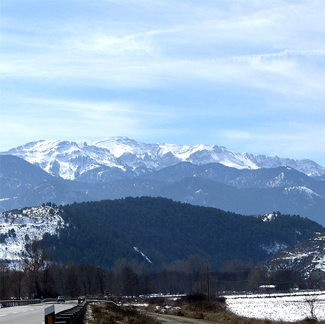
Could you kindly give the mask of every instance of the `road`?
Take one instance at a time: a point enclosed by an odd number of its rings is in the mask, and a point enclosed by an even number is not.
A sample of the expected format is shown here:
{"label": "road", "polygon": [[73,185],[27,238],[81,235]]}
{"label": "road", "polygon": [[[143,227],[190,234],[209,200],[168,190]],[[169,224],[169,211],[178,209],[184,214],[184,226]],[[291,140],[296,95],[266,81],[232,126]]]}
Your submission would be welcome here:
{"label": "road", "polygon": [[162,314],[158,314],[149,312],[145,312],[146,315],[153,317],[159,321],[163,324],[221,324],[223,323],[219,323],[205,320],[195,319],[185,317],[177,316]]}
{"label": "road", "polygon": [[77,302],[66,302],[65,304],[49,303],[38,304],[34,304],[22,306],[8,307],[0,309],[0,324],[15,324],[19,323],[28,324],[44,324],[44,309],[54,304],[55,309],[55,313],[71,308],[77,305]]}

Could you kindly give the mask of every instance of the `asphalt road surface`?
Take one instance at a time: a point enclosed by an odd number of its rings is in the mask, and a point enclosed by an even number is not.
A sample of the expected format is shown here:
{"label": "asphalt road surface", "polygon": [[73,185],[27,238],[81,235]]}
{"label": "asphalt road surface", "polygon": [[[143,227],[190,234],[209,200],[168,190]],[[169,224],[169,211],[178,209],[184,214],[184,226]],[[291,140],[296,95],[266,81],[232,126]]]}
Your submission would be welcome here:
{"label": "asphalt road surface", "polygon": [[55,314],[66,309],[69,309],[77,305],[77,302],[66,302],[65,304],[49,303],[38,304],[34,304],[22,306],[8,307],[0,309],[0,324],[15,324],[19,323],[24,324],[44,324],[44,309],[54,304]]}

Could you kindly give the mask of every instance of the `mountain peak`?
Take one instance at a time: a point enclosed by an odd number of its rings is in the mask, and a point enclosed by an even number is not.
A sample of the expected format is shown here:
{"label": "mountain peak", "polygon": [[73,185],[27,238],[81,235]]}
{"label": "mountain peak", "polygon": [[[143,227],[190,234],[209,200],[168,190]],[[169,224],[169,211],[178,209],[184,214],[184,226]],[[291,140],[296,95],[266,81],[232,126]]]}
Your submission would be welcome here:
{"label": "mountain peak", "polygon": [[199,144],[194,146],[173,144],[149,144],[138,142],[127,137],[117,137],[107,138],[94,142],[84,140],[76,142],[54,140],[50,141],[37,141],[12,149],[5,153],[18,156],[33,164],[37,165],[47,172],[65,179],[74,180],[84,173],[99,168],[117,168],[124,171],[141,169],[146,172],[156,171],[181,162],[190,162],[196,165],[201,165],[209,163],[218,163],[238,169],[249,169],[272,168],[284,166],[293,168],[310,176],[319,176],[325,174],[325,168],[310,160],[295,160],[287,158],[280,158],[276,156],[254,155],[247,153],[235,153],[222,146]]}

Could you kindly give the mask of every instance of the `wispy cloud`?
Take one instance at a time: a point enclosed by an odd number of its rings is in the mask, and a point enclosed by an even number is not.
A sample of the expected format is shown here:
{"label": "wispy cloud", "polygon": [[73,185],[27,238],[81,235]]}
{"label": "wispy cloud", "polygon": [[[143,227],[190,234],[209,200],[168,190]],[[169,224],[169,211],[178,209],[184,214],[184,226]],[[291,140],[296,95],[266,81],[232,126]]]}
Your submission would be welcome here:
{"label": "wispy cloud", "polygon": [[[310,33],[315,33],[315,24],[321,27],[325,27],[324,23],[318,17],[323,6],[317,1],[312,12],[306,2],[296,5],[279,2],[267,3],[262,6],[256,2],[244,9],[240,1],[235,1],[231,6],[217,10],[208,1],[201,7],[192,3],[192,7],[174,4],[176,17],[181,18],[179,22],[172,20],[169,25],[170,13],[165,7],[158,22],[131,24],[126,20],[122,22],[99,20],[91,16],[89,21],[74,19],[68,24],[59,25],[42,23],[48,28],[39,30],[37,25],[25,34],[19,34],[15,38],[3,35],[10,50],[3,54],[4,62],[1,67],[2,77],[58,79],[62,82],[89,83],[96,82],[108,88],[148,88],[160,86],[167,80],[173,84],[208,82],[225,82],[283,92],[287,91],[283,83],[292,83],[288,91],[296,95],[310,92],[312,87],[317,87],[318,83],[307,82],[308,87],[307,91],[300,91],[305,80],[324,77],[319,70],[310,69],[309,64],[317,54],[319,60],[324,60],[324,45],[319,49],[318,37],[310,37]],[[153,4],[142,2],[140,8],[148,10],[155,8]],[[297,29],[301,29],[300,24],[304,25],[304,34],[298,34]],[[176,12],[185,9],[186,17]],[[12,48],[17,46],[18,52]]]}
{"label": "wispy cloud", "polygon": [[[261,88],[291,96],[315,97],[317,95],[323,97],[325,85],[322,81],[325,77],[325,72],[319,69],[318,65],[325,62],[325,51],[321,50],[310,51],[285,51],[272,53],[203,60],[195,60],[162,58],[158,61],[149,57],[145,60],[142,55],[139,59],[135,57],[121,60],[118,54],[115,58],[109,57],[102,57],[95,60],[84,57],[75,60],[73,55],[64,57],[42,56],[38,57],[7,59],[6,63],[1,64],[2,78],[42,78],[45,82],[54,80],[63,84],[83,84],[88,85],[95,84],[111,89],[122,88],[151,88],[181,85],[187,85],[193,88],[204,81],[207,85],[211,83],[232,84],[238,86]],[[318,61],[316,66],[312,61],[315,56]],[[118,50],[125,52],[125,47]]]}
{"label": "wispy cloud", "polygon": [[[161,2],[143,0],[135,1],[35,1],[29,2],[17,0],[2,2],[0,75],[3,91],[1,106],[3,123],[11,123],[17,127],[17,110],[22,114],[21,127],[26,119],[31,126],[25,132],[35,136],[35,129],[46,133],[44,126],[51,119],[60,125],[60,132],[51,129],[54,138],[56,132],[62,134],[97,134],[97,138],[106,132],[115,135],[141,135],[141,139],[161,138],[166,134],[166,141],[184,141],[197,144],[197,138],[223,145],[236,138],[246,148],[255,138],[271,147],[272,138],[262,137],[258,131],[247,130],[247,125],[261,124],[261,130],[269,126],[267,122],[273,110],[272,122],[279,124],[290,121],[298,122],[303,118],[308,128],[313,126],[313,120],[324,121],[325,86],[324,1],[318,0],[215,1],[211,0],[181,2],[169,0]],[[298,151],[300,146],[293,143],[303,143],[302,151],[314,145],[301,140],[303,135],[312,142],[312,134],[289,126],[291,132],[278,128],[277,132],[283,143],[287,142]],[[321,129],[315,126],[313,133],[323,136]],[[65,114],[68,118],[60,123],[60,114]],[[220,132],[215,131],[216,124]]]}
{"label": "wispy cloud", "polygon": [[[2,110],[2,117],[0,120],[0,129],[7,129],[9,124],[12,129],[17,130],[17,136],[21,138],[21,143],[28,141],[32,141],[36,138],[47,139],[56,139],[59,135],[59,139],[63,139],[61,134],[68,134],[70,140],[76,140],[79,138],[85,138],[97,140],[107,137],[119,135],[128,136],[132,138],[142,136],[150,136],[153,132],[175,134],[179,133],[179,131],[167,131],[163,128],[159,129],[159,123],[166,123],[177,119],[177,115],[172,111],[158,105],[143,105],[141,110],[134,102],[122,101],[88,101],[48,99],[36,98],[20,98],[15,105],[15,114],[12,113],[10,106]],[[10,137],[5,135],[1,139],[6,139],[6,143],[10,148],[16,145],[12,144],[10,147]]]}

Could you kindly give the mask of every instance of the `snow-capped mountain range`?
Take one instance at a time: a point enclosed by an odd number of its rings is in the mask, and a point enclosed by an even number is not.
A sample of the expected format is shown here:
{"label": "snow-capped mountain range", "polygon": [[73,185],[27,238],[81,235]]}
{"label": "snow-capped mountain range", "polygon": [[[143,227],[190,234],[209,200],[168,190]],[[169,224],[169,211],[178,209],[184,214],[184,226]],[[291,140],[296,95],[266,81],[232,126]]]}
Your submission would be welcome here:
{"label": "snow-capped mountain range", "polygon": [[213,145],[200,145],[190,146],[170,144],[144,144],[125,137],[115,137],[94,142],[84,140],[79,142],[59,141],[39,141],[26,144],[2,153],[18,156],[33,164],[38,166],[52,175],[67,180],[78,180],[84,182],[104,182],[121,178],[129,178],[159,170],[183,162],[189,162],[195,165],[202,165],[210,163],[219,163],[226,166],[238,169],[247,169],[254,170],[262,168],[273,168],[283,166],[291,167],[310,176],[320,176],[325,175],[325,168],[310,160],[296,160],[274,156],[256,155],[245,153],[234,153],[221,146]]}
{"label": "snow-capped mountain range", "polygon": [[310,160],[296,160],[272,156],[254,155],[246,153],[234,153],[223,147],[212,145],[187,146],[171,144],[144,144],[121,136],[96,142],[84,141],[75,142],[63,141],[37,141],[0,153],[0,211],[6,211],[16,208],[36,206],[49,202],[62,205],[78,202],[141,196],[162,197],[195,205],[213,207],[245,215],[264,214],[279,211],[284,214],[294,214],[309,218],[325,225],[325,168]]}

